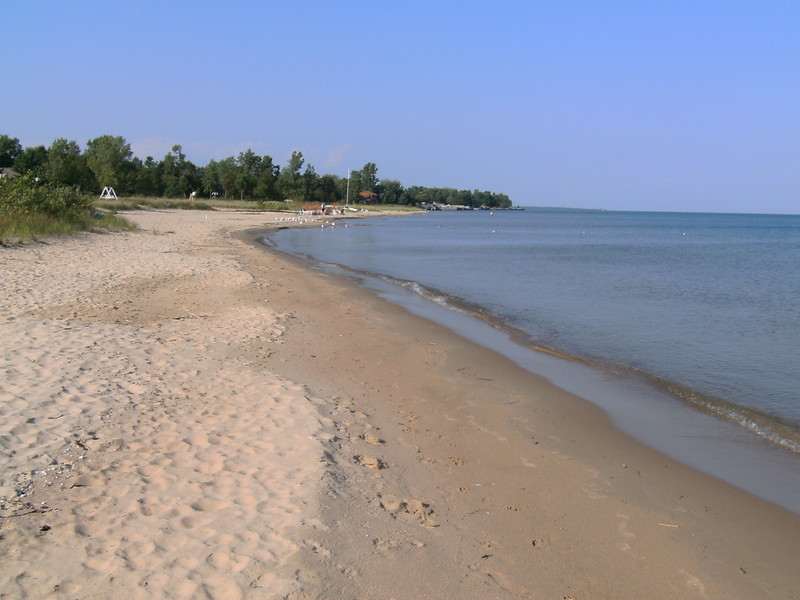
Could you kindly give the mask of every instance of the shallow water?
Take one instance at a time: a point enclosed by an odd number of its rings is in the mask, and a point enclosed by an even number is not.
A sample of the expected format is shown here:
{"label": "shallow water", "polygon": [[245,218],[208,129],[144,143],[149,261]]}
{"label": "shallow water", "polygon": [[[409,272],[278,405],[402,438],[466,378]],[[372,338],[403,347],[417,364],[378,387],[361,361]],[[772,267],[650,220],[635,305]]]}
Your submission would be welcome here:
{"label": "shallow water", "polygon": [[[751,461],[752,445],[745,429],[797,451],[800,428],[800,400],[798,396],[800,313],[794,299],[800,297],[800,216],[629,213],[529,209],[525,211],[483,211],[437,213],[401,218],[370,219],[317,230],[284,230],[271,238],[280,250],[366,272],[388,276],[444,306],[458,306],[485,317],[500,328],[512,330],[528,345],[554,348],[593,362],[607,380],[609,367],[620,364],[656,377],[657,385],[630,391],[624,402],[603,403],[601,387],[574,372],[554,383],[603,406],[624,430],[690,465],[689,454],[706,453],[705,464],[692,464],[752,491],[767,484],[755,482],[762,459],[757,459],[749,475],[722,472],[734,465],[724,450],[717,460],[711,447],[688,451],[680,439],[713,437],[746,448],[740,463]],[[696,409],[687,410],[687,405],[723,414],[736,424],[711,433]],[[800,495],[799,472],[790,468],[776,495]],[[656,441],[664,424],[662,413],[674,415],[666,441]],[[543,374],[559,379],[551,363]],[[430,318],[444,320],[446,311]],[[667,391],[684,399],[679,404]],[[393,298],[408,305],[413,301]]]}

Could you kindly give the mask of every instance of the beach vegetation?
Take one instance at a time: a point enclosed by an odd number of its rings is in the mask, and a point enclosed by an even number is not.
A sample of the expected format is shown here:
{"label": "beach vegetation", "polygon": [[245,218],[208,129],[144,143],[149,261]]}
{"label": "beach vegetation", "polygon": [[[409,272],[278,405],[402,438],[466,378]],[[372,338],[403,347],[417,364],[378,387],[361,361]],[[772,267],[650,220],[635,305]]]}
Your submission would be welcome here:
{"label": "beach vegetation", "polygon": [[104,135],[88,141],[85,149],[86,162],[99,185],[123,189],[130,185],[130,181],[134,178],[134,172],[137,165],[133,160],[133,154],[129,144],[120,136]]}
{"label": "beach vegetation", "polygon": [[15,157],[13,169],[20,174],[33,173],[41,175],[44,167],[47,161],[47,149],[42,145],[34,147],[28,147]]}
{"label": "beach vegetation", "polygon": [[306,194],[311,186],[307,185],[309,178],[313,179],[316,174],[312,166],[310,176],[307,175],[309,172],[307,167],[306,173],[301,172],[305,161],[301,151],[293,151],[286,167],[281,170],[276,183],[277,192],[284,198],[299,201],[309,198]]}
{"label": "beach vegetation", "polygon": [[85,155],[81,153],[80,147],[75,141],[71,141],[64,138],[56,138],[48,148],[46,161],[43,170],[43,178],[52,183],[69,186],[76,186],[86,190],[94,189],[97,184],[93,173],[88,167]]}
{"label": "beach vegetation", "polygon": [[133,229],[135,225],[108,211],[98,210],[93,206],[91,197],[76,187],[47,183],[31,172],[13,179],[0,179],[0,240],[4,245],[32,241],[48,236],[70,234],[82,231],[113,230]]}
{"label": "beach vegetation", "polygon": [[9,168],[13,167],[17,156],[22,152],[22,147],[18,138],[2,134],[0,137],[0,168]]}
{"label": "beach vegetation", "polygon": [[[505,194],[476,190],[463,190],[447,187],[404,186],[399,180],[380,177],[377,163],[367,161],[361,169],[351,170],[347,177],[319,173],[299,150],[293,151],[283,167],[267,154],[262,156],[250,149],[220,160],[210,160],[206,166],[198,166],[188,159],[180,144],[174,144],[161,160],[148,156],[143,160],[133,154],[129,143],[121,136],[105,135],[89,140],[83,152],[76,141],[58,137],[49,147],[23,148],[17,138],[0,134],[0,167],[14,168],[17,173],[34,174],[52,185],[73,186],[97,195],[106,186],[113,187],[117,195],[134,205],[151,205],[159,198],[160,207],[207,208],[196,201],[201,197],[213,205],[220,200],[246,202],[249,209],[264,210],[273,202],[283,210],[311,204],[372,206],[381,205],[417,206],[424,203],[460,205],[472,208],[510,208],[512,202]],[[195,204],[183,203],[192,199]]]}

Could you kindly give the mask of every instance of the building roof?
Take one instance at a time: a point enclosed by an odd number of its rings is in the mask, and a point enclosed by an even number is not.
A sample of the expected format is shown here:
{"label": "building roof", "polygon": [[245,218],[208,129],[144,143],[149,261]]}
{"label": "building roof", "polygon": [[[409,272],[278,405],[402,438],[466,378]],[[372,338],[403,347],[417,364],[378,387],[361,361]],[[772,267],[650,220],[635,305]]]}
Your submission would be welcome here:
{"label": "building roof", "polygon": [[4,178],[13,179],[20,176],[20,174],[9,167],[2,167],[0,170],[0,178]]}

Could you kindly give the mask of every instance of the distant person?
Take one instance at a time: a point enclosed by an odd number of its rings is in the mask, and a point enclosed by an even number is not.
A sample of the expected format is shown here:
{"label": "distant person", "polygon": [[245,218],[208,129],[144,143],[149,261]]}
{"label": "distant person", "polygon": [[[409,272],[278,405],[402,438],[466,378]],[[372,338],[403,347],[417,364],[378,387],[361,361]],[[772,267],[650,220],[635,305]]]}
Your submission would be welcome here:
{"label": "distant person", "polygon": [[189,200],[192,201],[194,201],[196,197],[196,192],[194,191],[192,191],[189,196]]}

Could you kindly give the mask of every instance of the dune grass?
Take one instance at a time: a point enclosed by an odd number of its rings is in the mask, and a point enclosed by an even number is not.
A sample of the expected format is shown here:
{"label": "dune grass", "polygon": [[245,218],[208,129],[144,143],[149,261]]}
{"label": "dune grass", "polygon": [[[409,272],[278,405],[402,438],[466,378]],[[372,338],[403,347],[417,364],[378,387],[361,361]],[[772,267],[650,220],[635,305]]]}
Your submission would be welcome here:
{"label": "dune grass", "polygon": [[135,229],[136,225],[112,213],[92,214],[88,212],[80,217],[64,218],[41,213],[35,213],[11,216],[4,215],[0,216],[0,243],[4,245],[14,245],[38,241],[44,238],[63,235],[73,235],[80,232],[102,232],[131,230]]}
{"label": "dune grass", "polygon": [[110,212],[95,209],[89,196],[72,187],[49,184],[39,181],[33,177],[25,176],[12,180],[0,180],[0,242],[4,245],[13,245],[35,241],[51,236],[68,235],[86,231],[114,231],[135,229],[135,225]]}

